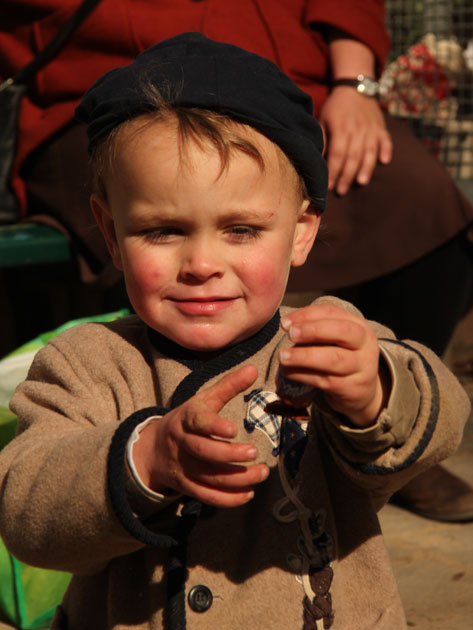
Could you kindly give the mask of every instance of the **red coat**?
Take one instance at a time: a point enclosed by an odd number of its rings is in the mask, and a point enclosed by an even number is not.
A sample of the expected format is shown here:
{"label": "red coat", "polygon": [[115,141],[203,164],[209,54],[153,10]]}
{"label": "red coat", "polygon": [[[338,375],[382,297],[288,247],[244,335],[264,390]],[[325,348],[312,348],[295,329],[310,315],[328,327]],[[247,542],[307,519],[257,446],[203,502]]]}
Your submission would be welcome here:
{"label": "red coat", "polygon": [[[87,88],[103,73],[113,67],[130,63],[139,52],[159,41],[185,31],[201,31],[208,37],[238,45],[273,60],[303,89],[312,96],[317,111],[327,95],[329,78],[328,51],[320,32],[326,24],[336,26],[369,46],[374,52],[380,70],[388,50],[389,41],[384,25],[384,4],[381,0],[103,0],[81,26],[61,53],[41,71],[29,87],[28,97],[23,100],[19,123],[19,143],[13,173],[13,185],[21,201],[25,204],[24,186],[19,176],[21,166],[28,155],[46,139],[73,119],[74,108]],[[2,0],[0,7],[0,78],[7,78],[24,66],[46,45],[78,6],[80,0]]]}

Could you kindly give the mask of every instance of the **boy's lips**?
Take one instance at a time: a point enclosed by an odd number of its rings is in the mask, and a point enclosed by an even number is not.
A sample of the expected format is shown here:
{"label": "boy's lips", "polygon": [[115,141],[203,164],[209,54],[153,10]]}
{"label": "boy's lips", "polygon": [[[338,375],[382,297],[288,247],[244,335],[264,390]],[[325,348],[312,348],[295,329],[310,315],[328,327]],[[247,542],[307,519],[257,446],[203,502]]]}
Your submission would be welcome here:
{"label": "boy's lips", "polygon": [[211,296],[207,297],[197,297],[181,299],[177,299],[175,298],[171,300],[181,312],[190,315],[210,315],[224,310],[234,304],[237,298],[231,297],[222,297]]}

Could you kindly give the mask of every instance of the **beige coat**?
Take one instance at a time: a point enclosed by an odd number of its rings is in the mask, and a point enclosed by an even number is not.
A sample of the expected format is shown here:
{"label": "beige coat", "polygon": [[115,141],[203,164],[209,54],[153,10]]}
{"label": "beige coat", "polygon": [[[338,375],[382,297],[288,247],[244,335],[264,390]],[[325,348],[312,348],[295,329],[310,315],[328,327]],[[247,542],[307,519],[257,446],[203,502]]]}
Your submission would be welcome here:
{"label": "beige coat", "polygon": [[[333,630],[403,630],[404,616],[376,514],[390,494],[412,477],[450,454],[458,446],[469,411],[469,400],[458,382],[437,357],[418,344],[397,342],[390,331],[373,323],[394,382],[389,404],[374,427],[357,431],[344,425],[343,419],[314,407],[305,439],[298,426],[276,414],[265,416],[257,398],[273,401],[278,349],[289,342],[277,323],[274,337],[265,329],[258,337],[240,345],[235,361],[258,366],[259,377],[249,391],[234,398],[221,413],[239,425],[237,440],[253,442],[272,471],[268,479],[257,487],[255,498],[245,506],[202,513],[190,533],[187,548],[186,599],[177,604],[178,627],[193,630],[309,630],[332,626]],[[182,497],[159,498],[140,488],[125,465],[123,450],[136,422],[161,411],[144,407],[169,407],[174,392],[184,378],[191,389],[215,382],[229,368],[228,356],[198,365],[163,355],[151,342],[144,324],[134,317],[111,324],[82,324],[60,335],[38,353],[26,382],[18,388],[11,405],[19,417],[19,436],[0,453],[1,504],[0,531],[10,551],[26,563],[75,573],[52,627],[56,630],[161,629],[168,579],[162,575],[168,551],[139,541],[142,530],[157,542],[156,534],[173,535],[182,507]],[[190,591],[197,585],[206,585],[214,597],[206,612],[196,612]]]}

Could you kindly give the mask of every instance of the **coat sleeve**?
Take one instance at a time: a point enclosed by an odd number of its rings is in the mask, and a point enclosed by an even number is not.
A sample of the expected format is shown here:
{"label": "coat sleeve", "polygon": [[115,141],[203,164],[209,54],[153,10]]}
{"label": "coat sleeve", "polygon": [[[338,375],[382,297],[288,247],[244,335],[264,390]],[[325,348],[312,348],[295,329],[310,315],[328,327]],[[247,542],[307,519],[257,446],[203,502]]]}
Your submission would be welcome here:
{"label": "coat sleeve", "polygon": [[390,46],[390,39],[385,24],[384,0],[308,0],[305,18],[306,24],[317,30],[323,30],[328,26],[342,30],[371,49],[376,59],[376,67],[379,75],[382,71]]}
{"label": "coat sleeve", "polygon": [[[107,375],[91,368],[89,348],[77,351],[59,336],[37,354],[27,380],[19,386],[11,402],[12,409],[19,418],[18,436],[0,452],[0,478],[2,486],[0,497],[0,533],[10,551],[21,560],[32,565],[84,574],[93,573],[103,568],[112,558],[133,552],[145,545],[128,533],[116,515],[107,484],[111,445],[118,431],[135,409],[145,407],[139,381],[146,380],[145,371],[127,376],[124,370],[111,370]],[[155,526],[155,531],[167,531],[166,517],[172,520],[175,511],[173,507],[163,511],[162,519]],[[126,474],[125,460],[117,469],[117,475]],[[96,353],[103,350],[96,346]]]}
{"label": "coat sleeve", "polygon": [[352,480],[372,493],[378,508],[386,501],[390,495],[412,478],[452,454],[460,444],[464,426],[470,414],[470,401],[463,387],[442,361],[430,350],[419,343],[409,340],[397,340],[391,330],[372,321],[371,326],[378,337],[381,351],[381,360],[386,362],[391,375],[392,388],[387,407],[382,410],[375,424],[365,429],[356,429],[349,425],[343,417],[320,409],[315,410],[317,430],[330,449],[339,466]]}

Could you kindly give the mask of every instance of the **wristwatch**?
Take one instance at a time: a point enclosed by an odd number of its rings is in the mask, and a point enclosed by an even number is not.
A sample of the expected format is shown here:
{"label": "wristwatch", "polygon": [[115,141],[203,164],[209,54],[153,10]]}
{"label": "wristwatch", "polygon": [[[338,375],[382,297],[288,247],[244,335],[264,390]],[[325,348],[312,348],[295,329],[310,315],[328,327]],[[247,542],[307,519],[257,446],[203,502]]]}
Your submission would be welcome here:
{"label": "wristwatch", "polygon": [[345,86],[354,87],[359,93],[369,97],[375,98],[379,96],[379,83],[375,80],[360,73],[356,78],[345,78],[335,79],[332,83],[332,87],[341,86]]}

